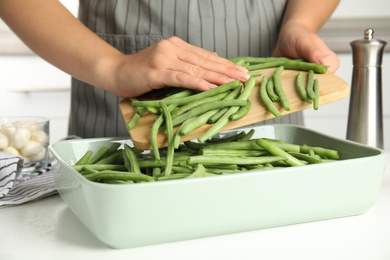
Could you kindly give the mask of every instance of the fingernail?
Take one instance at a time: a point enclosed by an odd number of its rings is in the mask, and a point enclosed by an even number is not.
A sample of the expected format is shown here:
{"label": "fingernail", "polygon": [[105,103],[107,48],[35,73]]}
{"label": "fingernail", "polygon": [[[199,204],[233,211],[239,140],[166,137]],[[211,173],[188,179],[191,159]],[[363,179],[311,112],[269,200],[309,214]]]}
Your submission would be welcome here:
{"label": "fingernail", "polygon": [[317,59],[317,63],[323,65],[330,66],[326,64],[329,64],[328,59],[329,55],[325,55],[327,56],[322,56]]}
{"label": "fingernail", "polygon": [[209,84],[208,87],[210,89],[212,89],[218,87],[218,85],[213,84]]}
{"label": "fingernail", "polygon": [[243,81],[247,81],[250,77],[251,76],[247,73],[243,74],[240,74],[240,80]]}

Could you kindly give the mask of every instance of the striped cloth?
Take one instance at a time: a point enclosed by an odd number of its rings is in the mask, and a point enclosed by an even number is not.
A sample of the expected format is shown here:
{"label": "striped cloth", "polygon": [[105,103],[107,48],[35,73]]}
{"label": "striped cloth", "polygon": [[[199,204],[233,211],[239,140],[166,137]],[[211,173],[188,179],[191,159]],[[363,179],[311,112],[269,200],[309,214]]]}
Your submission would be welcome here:
{"label": "striped cloth", "polygon": [[44,168],[30,172],[22,172],[23,162],[22,158],[15,156],[11,156],[0,152],[0,208],[2,208],[25,203],[34,200],[49,196],[57,193],[55,186],[54,178],[50,164]]}

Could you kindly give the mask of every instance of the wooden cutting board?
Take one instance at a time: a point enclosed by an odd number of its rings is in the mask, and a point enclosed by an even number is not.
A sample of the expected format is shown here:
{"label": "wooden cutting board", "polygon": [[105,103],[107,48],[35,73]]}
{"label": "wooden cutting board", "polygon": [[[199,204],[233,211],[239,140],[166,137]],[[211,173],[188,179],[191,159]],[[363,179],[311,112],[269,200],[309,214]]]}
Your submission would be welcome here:
{"label": "wooden cutting board", "polygon": [[[260,99],[259,88],[261,81],[263,75],[264,76],[270,77],[276,68],[261,70],[262,75],[256,81],[256,86],[252,92],[250,98],[251,104],[251,108],[247,115],[240,120],[230,122],[222,131],[236,128],[267,120],[275,117],[268,110]],[[350,91],[348,83],[332,73],[328,72],[324,74],[315,74],[315,78],[319,81],[320,90],[319,109],[321,109],[321,105],[333,102],[344,98],[348,96]],[[296,78],[298,71],[294,70],[284,70],[281,76],[282,85],[290,103],[291,108],[290,111],[285,111],[279,102],[275,103],[282,115],[285,115],[307,109],[313,109],[312,105],[302,101],[296,89]],[[133,129],[132,128],[129,132],[135,147],[143,150],[147,150],[151,149],[150,142],[150,130],[156,116],[151,114],[144,114]],[[124,119],[127,125],[135,113],[136,108],[132,106],[129,99],[123,99],[119,105]],[[204,125],[186,136],[182,137],[182,141],[192,140],[201,136],[212,125]],[[163,147],[167,146],[167,137],[165,133],[159,133],[158,138],[159,147]],[[305,82],[306,83],[307,72],[305,72]],[[175,131],[178,130],[176,126]]]}

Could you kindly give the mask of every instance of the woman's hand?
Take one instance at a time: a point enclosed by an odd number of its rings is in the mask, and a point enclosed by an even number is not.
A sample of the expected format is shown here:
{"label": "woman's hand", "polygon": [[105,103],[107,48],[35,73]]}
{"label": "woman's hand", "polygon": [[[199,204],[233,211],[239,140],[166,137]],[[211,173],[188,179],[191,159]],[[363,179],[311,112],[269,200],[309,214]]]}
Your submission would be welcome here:
{"label": "woman's hand", "polygon": [[218,56],[217,54],[189,44],[177,37],[173,37],[159,41],[153,45],[133,55],[127,55],[120,57],[114,71],[111,71],[112,79],[109,90],[119,96],[124,97],[132,97],[137,96],[152,90],[162,88],[167,86],[182,87],[204,91],[234,80],[246,81],[249,77],[246,69]]}
{"label": "woman's hand", "polygon": [[328,71],[333,72],[337,70],[340,65],[340,62],[336,54],[331,50],[328,47],[317,34],[309,29],[304,27],[300,25],[295,26],[293,24],[284,26],[279,34],[279,38],[276,47],[274,51],[274,56],[281,56],[296,59],[302,58],[312,62],[328,66]]}

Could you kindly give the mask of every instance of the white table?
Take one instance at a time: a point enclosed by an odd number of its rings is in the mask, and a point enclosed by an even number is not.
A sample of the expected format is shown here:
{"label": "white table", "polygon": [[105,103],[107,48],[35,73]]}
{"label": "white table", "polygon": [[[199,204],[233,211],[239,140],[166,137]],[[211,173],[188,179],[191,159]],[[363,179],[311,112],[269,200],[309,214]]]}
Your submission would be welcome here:
{"label": "white table", "polygon": [[229,260],[274,259],[325,260],[390,260],[390,168],[389,153],[387,155],[386,169],[380,198],[375,205],[362,215],[308,223],[227,235],[128,249],[111,249],[99,241],[78,219],[70,210],[58,195],[53,196],[23,205],[0,209],[0,259],[8,260],[21,259],[60,259],[73,260],[82,259],[105,260],[126,259],[137,260],[141,259],[198,260]]}

